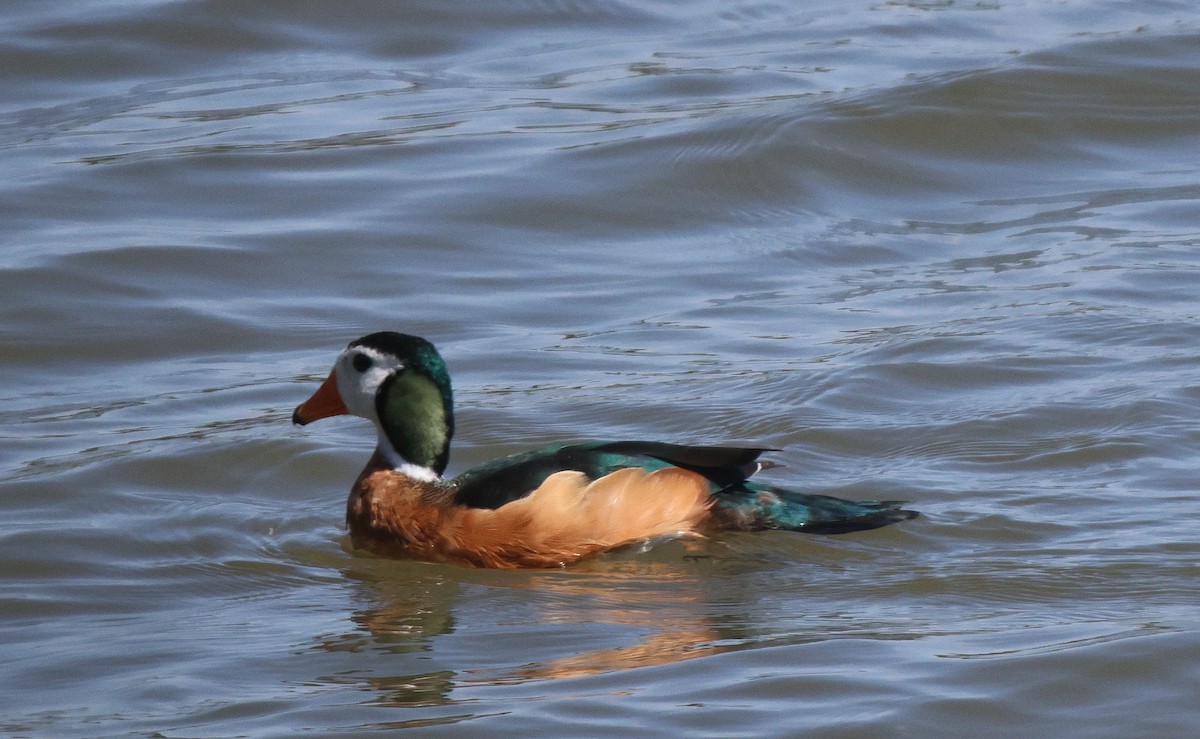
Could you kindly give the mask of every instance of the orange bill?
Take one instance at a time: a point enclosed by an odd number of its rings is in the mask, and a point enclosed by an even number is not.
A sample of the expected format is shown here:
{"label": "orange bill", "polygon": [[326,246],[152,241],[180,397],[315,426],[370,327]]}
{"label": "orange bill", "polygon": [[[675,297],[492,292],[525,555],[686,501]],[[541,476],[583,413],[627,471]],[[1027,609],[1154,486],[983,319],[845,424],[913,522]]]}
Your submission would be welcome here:
{"label": "orange bill", "polygon": [[319,419],[337,415],[347,414],[348,410],[338,391],[335,371],[331,373],[311,397],[295,409],[292,420],[296,425],[305,425]]}

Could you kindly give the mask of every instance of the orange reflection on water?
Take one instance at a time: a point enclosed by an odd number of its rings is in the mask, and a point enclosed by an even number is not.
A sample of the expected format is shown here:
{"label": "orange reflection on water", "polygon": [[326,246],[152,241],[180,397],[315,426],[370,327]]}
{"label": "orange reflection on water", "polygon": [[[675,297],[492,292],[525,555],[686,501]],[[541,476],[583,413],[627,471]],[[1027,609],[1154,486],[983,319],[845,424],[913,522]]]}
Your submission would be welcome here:
{"label": "orange reflection on water", "polygon": [[[440,701],[452,702],[450,695],[458,687],[580,677],[691,660],[731,649],[708,615],[704,573],[686,561],[648,561],[604,558],[567,571],[499,572],[414,564],[399,565],[363,559],[348,575],[368,585],[372,602],[352,617],[367,633],[326,643],[324,648],[352,648],[428,654],[444,668],[450,657],[439,659],[439,645],[456,646],[452,640],[479,638],[471,626],[488,615],[479,611],[477,592],[467,606],[463,588],[477,586],[500,589],[496,596],[512,604],[513,589],[521,592],[522,613],[530,617],[528,624],[517,623],[463,665],[424,674],[359,678],[381,693],[380,701],[389,705],[429,705]],[[613,646],[613,637],[602,626],[619,626],[618,637],[632,642]],[[539,642],[538,633],[552,633],[553,638]],[[521,643],[534,647],[522,655]],[[459,655],[459,648],[445,650]]]}

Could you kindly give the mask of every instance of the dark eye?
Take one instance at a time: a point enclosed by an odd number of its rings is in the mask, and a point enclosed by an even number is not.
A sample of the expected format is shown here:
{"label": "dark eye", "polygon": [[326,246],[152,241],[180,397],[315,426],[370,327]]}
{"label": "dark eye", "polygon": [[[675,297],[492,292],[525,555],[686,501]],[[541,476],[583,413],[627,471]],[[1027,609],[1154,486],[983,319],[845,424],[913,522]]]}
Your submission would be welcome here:
{"label": "dark eye", "polygon": [[354,355],[352,362],[353,368],[360,373],[365,372],[371,368],[373,364],[372,358],[362,352]]}

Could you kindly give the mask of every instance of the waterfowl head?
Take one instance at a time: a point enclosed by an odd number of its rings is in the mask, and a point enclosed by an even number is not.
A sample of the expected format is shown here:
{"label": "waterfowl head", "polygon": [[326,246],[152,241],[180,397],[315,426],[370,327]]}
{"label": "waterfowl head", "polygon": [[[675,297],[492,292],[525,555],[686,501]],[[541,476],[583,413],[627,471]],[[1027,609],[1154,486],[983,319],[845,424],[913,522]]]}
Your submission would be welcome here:
{"label": "waterfowl head", "polygon": [[329,376],[313,395],[295,410],[292,421],[300,426],[330,416],[349,414],[369,419],[376,425],[379,435],[379,451],[395,469],[418,479],[435,480],[443,473],[448,460],[449,446],[454,427],[450,379],[443,359],[431,343],[420,337],[393,332],[378,332],[355,340],[339,355]]}

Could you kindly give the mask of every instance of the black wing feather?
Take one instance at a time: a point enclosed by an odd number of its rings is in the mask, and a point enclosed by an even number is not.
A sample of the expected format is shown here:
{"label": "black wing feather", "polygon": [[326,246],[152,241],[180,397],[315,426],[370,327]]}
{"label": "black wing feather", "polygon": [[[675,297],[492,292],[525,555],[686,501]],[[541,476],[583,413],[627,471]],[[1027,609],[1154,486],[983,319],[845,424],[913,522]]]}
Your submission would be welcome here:
{"label": "black wing feather", "polygon": [[757,448],[692,446],[640,441],[618,441],[551,447],[498,459],[470,469],[452,481],[456,488],[455,503],[471,507],[493,509],[532,493],[550,475],[565,470],[580,471],[592,480],[623,468],[636,467],[651,470],[674,466],[694,471],[711,481],[716,489],[742,482],[759,469],[758,456],[769,449]]}

